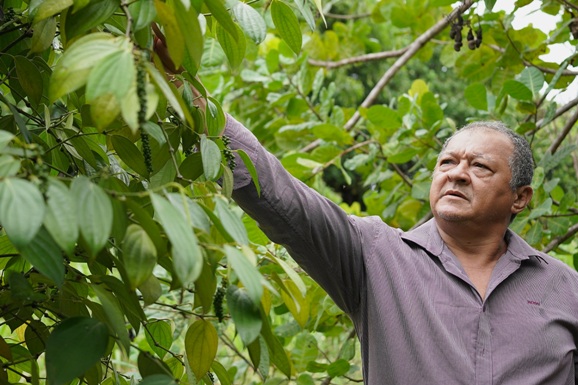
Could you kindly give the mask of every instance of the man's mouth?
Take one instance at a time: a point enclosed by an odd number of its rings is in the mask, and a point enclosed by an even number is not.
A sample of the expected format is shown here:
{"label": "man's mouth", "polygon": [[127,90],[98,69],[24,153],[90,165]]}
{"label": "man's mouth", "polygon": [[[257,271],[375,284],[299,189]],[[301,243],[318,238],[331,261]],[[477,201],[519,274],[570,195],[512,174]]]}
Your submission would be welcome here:
{"label": "man's mouth", "polygon": [[464,199],[467,199],[467,197],[461,192],[457,190],[448,190],[442,195],[445,196],[452,196]]}

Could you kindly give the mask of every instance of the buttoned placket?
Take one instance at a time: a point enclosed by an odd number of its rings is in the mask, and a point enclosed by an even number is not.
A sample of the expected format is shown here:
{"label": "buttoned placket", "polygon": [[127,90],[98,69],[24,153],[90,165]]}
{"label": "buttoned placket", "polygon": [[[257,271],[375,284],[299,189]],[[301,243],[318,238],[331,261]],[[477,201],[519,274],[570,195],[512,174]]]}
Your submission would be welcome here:
{"label": "buttoned placket", "polygon": [[479,304],[479,315],[478,326],[475,345],[475,385],[493,385],[492,337],[491,320],[491,295],[503,281],[520,268],[520,261],[507,251],[498,261],[492,272],[485,299],[483,299],[461,266],[454,254],[446,248],[446,255],[438,255],[446,272],[454,276],[468,284],[470,288],[470,293],[475,297],[475,301]]}

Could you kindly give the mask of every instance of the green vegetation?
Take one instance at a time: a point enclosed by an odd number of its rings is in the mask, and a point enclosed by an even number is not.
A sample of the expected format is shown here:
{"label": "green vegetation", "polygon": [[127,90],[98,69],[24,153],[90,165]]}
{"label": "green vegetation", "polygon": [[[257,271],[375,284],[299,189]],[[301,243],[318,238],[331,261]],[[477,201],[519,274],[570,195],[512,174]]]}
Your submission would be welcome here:
{"label": "green vegetation", "polygon": [[[231,200],[235,162],[226,137],[220,137],[228,112],[247,125],[294,175],[342,206],[350,214],[379,216],[390,225],[408,229],[429,218],[428,192],[433,164],[444,139],[469,120],[500,119],[527,136],[532,145],[537,168],[533,184],[536,192],[530,209],[519,215],[511,227],[534,245],[573,266],[578,255],[577,142],[578,98],[558,104],[550,97],[575,79],[575,54],[556,64],[540,58],[557,42],[576,46],[578,8],[563,0],[517,0],[516,7],[539,3],[542,11],[561,18],[548,34],[530,25],[516,31],[512,26],[515,14],[493,10],[495,1],[401,0],[292,0],[3,0],[0,11],[0,384],[27,382],[34,384],[211,384],[340,384],[361,382],[360,357],[352,323],[279,246],[270,243],[257,226]],[[169,76],[153,50],[153,23],[163,32],[170,55],[183,73]],[[209,102],[206,112],[196,107],[190,85],[194,85]],[[241,152],[241,159],[251,168],[250,160]],[[483,2],[486,12],[476,11]]]}

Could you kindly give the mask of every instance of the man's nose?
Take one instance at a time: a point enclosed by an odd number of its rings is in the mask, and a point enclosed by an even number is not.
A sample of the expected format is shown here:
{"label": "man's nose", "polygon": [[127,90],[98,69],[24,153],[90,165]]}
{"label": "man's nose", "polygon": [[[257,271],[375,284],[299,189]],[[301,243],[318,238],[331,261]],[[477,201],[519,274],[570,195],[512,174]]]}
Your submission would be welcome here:
{"label": "man's nose", "polygon": [[447,176],[450,181],[462,183],[469,183],[470,181],[469,168],[467,162],[461,161],[447,172]]}

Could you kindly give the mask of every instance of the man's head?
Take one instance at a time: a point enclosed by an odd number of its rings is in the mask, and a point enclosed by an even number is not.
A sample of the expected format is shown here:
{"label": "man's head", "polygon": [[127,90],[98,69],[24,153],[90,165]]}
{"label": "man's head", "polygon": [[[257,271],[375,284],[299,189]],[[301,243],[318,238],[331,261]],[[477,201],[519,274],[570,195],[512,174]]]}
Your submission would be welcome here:
{"label": "man's head", "polygon": [[430,203],[436,220],[448,223],[463,223],[468,222],[483,226],[490,226],[491,224],[506,225],[520,212],[526,207],[532,195],[531,183],[533,171],[532,163],[532,155],[528,144],[523,138],[509,130],[504,124],[496,122],[477,122],[464,127],[446,141],[439,156],[433,176],[430,194]]}
{"label": "man's head", "polygon": [[508,128],[504,123],[497,121],[482,121],[471,123],[463,127],[446,140],[439,155],[442,154],[450,141],[458,134],[468,130],[485,129],[493,130],[501,133],[507,136],[510,140],[513,146],[513,150],[509,160],[509,164],[512,175],[510,185],[513,190],[522,186],[530,185],[532,181],[534,170],[532,153],[529,144],[525,138]]}

